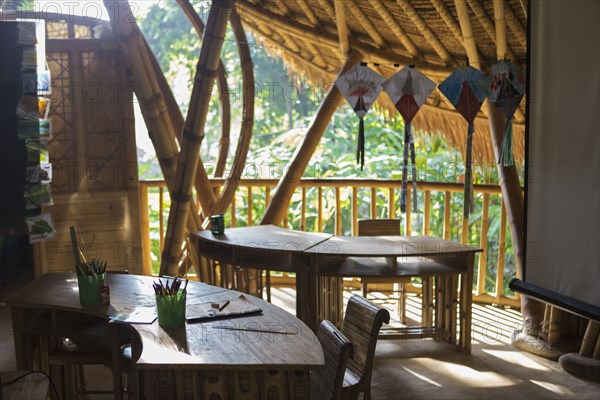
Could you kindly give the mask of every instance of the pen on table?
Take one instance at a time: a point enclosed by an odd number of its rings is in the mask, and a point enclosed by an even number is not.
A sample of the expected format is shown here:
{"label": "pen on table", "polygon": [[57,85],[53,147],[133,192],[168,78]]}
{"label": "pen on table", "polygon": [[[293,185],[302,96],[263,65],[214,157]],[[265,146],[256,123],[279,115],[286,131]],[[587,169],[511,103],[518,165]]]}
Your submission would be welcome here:
{"label": "pen on table", "polygon": [[230,303],[229,299],[228,301],[227,301],[217,310],[220,312],[224,310]]}

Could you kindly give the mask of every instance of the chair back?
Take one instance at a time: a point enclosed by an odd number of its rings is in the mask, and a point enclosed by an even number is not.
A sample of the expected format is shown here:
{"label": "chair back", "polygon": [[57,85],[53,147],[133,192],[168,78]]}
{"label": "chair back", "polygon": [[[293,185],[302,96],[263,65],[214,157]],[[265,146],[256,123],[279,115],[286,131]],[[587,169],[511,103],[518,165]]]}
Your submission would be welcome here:
{"label": "chair back", "polygon": [[348,361],[353,354],[353,345],[329,320],[323,320],[320,325],[317,333],[317,337],[323,349],[325,365],[320,369],[316,371],[310,371],[310,398],[313,400],[336,400],[341,398],[341,393],[344,376]]}
{"label": "chair back", "polygon": [[349,374],[356,378],[349,381],[356,381],[350,390],[353,392],[361,392],[370,393],[370,388],[372,368],[375,350],[379,331],[383,323],[389,323],[390,317],[388,310],[382,308],[360,296],[354,295],[349,299],[343,324],[342,332],[352,343],[354,347],[354,357],[349,360],[346,374]]}
{"label": "chair back", "polygon": [[358,221],[358,236],[395,236],[400,235],[401,219],[365,219]]}

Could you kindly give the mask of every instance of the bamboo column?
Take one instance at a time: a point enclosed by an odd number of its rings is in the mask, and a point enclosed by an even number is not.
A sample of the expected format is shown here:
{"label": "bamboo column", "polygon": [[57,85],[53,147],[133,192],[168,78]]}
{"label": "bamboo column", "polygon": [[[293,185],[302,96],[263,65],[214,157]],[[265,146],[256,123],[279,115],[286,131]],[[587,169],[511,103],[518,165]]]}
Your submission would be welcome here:
{"label": "bamboo column", "polygon": [[[289,203],[294,191],[298,185],[303,174],[329,123],[337,108],[343,100],[343,96],[333,83],[320,105],[313,120],[310,125],[300,146],[296,151],[290,166],[287,170],[284,176],[280,179],[270,205],[266,210],[263,218],[260,224],[280,224],[287,212]],[[362,54],[352,49],[338,76],[340,76],[362,60]]]}
{"label": "bamboo column", "polygon": [[[229,150],[230,138],[231,116],[231,105],[229,93],[229,89],[226,77],[226,71],[222,60],[220,60],[217,84],[219,92],[219,97],[221,117],[221,136],[218,160],[215,168],[214,177],[222,177],[225,169]],[[201,41],[204,35],[205,25],[189,0],[176,0],[182,10],[196,31]],[[207,215],[207,211],[203,214]]]}
{"label": "bamboo column", "polygon": [[161,274],[176,274],[184,240],[186,223],[189,213],[189,207],[192,202],[192,188],[199,159],[199,148],[204,135],[204,128],[208,111],[211,93],[218,71],[220,56],[227,25],[233,6],[233,0],[223,0],[212,3],[207,24],[207,30],[212,35],[204,37],[192,92],[188,114],[182,135],[181,154],[178,159],[175,178],[175,182],[172,192],[172,200],[161,263]]}
{"label": "bamboo column", "polygon": [[[524,205],[518,174],[515,166],[505,166],[501,164],[497,164],[501,189],[513,240],[515,255],[515,261],[517,265],[517,277],[522,277],[522,259],[524,247],[523,241]],[[455,0],[460,25],[464,40],[464,45],[471,64],[477,68],[481,68],[479,56],[472,32],[467,6],[465,0]],[[539,331],[539,325],[542,320],[544,306],[540,303],[523,296],[521,296],[521,303],[524,325],[523,332],[535,334]],[[505,122],[503,115],[494,105],[487,100],[485,110],[488,117],[490,128],[490,133],[496,159],[498,159],[501,151],[501,145]],[[505,49],[497,49],[498,53]]]}
{"label": "bamboo column", "polygon": [[[253,66],[250,50],[244,30],[242,26],[240,17],[235,9],[231,13],[230,21],[237,44],[240,57],[243,82],[243,101],[242,122],[235,156],[230,175],[226,182],[220,197],[211,214],[221,214],[226,211],[234,197],[243,173],[252,135],[254,120],[254,110],[255,82]],[[203,227],[207,222],[205,221]]]}
{"label": "bamboo column", "polygon": [[[139,101],[144,120],[149,130],[149,134],[157,154],[158,161],[169,189],[173,187],[178,148],[176,140],[178,126],[177,113],[181,112],[170,105],[167,101],[172,94],[159,67],[149,49],[135,21],[129,21],[118,17],[131,12],[128,0],[105,0],[104,4],[109,12],[112,27],[119,44],[123,58],[134,82],[134,90]],[[195,231],[199,229],[200,223],[195,205],[191,204],[190,220],[187,222],[188,230]],[[198,265],[195,255],[191,255],[194,266]]]}

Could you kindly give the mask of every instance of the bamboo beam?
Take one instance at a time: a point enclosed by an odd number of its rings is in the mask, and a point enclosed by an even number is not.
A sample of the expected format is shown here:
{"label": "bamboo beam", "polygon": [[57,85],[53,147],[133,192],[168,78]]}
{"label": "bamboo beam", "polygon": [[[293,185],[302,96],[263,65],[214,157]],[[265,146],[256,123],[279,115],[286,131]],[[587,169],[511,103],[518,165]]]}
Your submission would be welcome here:
{"label": "bamboo beam", "polygon": [[[523,274],[522,260],[524,247],[523,240],[524,204],[516,166],[504,166],[500,162],[497,166],[502,193],[513,240],[515,259],[517,266],[517,278],[522,278]],[[472,64],[480,68],[480,61],[472,34],[467,7],[464,0],[455,0],[464,39],[464,44]],[[542,311],[544,307],[542,304],[525,296],[521,296],[521,305],[524,322],[524,332],[535,334],[543,317]],[[486,100],[487,113],[490,129],[490,133],[496,159],[499,159],[505,121],[500,111]]]}
{"label": "bamboo beam", "polygon": [[379,15],[384,21],[410,54],[417,60],[423,59],[422,55],[418,49],[412,41],[406,34],[398,22],[385,6],[381,0],[369,0],[371,5],[379,14]]}
{"label": "bamboo beam", "polygon": [[457,64],[444,45],[429,27],[424,20],[420,17],[418,13],[408,0],[395,0],[402,8],[406,14],[421,33],[423,36],[430,44],[436,52],[444,61],[447,65],[451,65],[453,66]]}
{"label": "bamboo beam", "polygon": [[[505,2],[502,0],[493,0],[494,15],[495,25],[495,33],[496,35],[495,39],[497,52],[497,56],[500,60],[503,54],[507,54],[508,47],[506,31],[505,8],[504,10]],[[513,57],[511,60],[515,61]]]}
{"label": "bamboo beam", "polygon": [[441,0],[430,0],[439,15],[457,40],[461,43],[463,43],[463,36],[461,30],[459,26],[452,16],[452,15],[448,9],[445,5]]}
{"label": "bamboo beam", "polygon": [[[485,11],[479,2],[475,0],[468,0],[469,5],[479,20],[484,29],[492,41],[492,42],[496,43],[497,39],[497,34],[496,30],[494,26],[487,15]],[[503,54],[502,58],[508,57],[509,59],[517,61],[510,47],[506,45],[504,54]],[[497,13],[496,7],[494,3],[494,12]]]}
{"label": "bamboo beam", "polygon": [[378,49],[388,48],[384,39],[373,24],[371,22],[364,14],[354,0],[343,0],[348,7],[348,8],[355,17],[356,19],[361,25],[367,34],[376,45]]}
{"label": "bamboo beam", "polygon": [[188,218],[192,195],[192,186],[199,160],[199,148],[204,135],[204,128],[208,111],[211,93],[217,75],[221,51],[227,25],[233,6],[233,0],[224,0],[212,3],[207,24],[207,31],[211,32],[211,36],[207,37],[203,42],[199,60],[187,118],[182,136],[181,154],[178,159],[171,205],[161,264],[161,274],[174,275],[178,270],[178,263],[181,256],[182,246],[185,239],[185,222]]}
{"label": "bamboo beam", "polygon": [[349,31],[347,26],[346,17],[344,6],[344,0],[335,0],[335,12],[337,23],[338,34],[341,54],[343,58],[347,58],[350,50],[349,37]]}
{"label": "bamboo beam", "polygon": [[[229,150],[231,121],[231,105],[228,85],[226,77],[226,71],[222,61],[219,62],[219,70],[217,84],[219,92],[219,99],[221,115],[221,139],[219,142],[219,154],[214,174],[215,177],[222,177],[225,169]],[[201,41],[204,35],[205,25],[189,0],[176,0],[182,10],[194,28]]]}
{"label": "bamboo beam", "polygon": [[481,227],[480,238],[480,247],[484,250],[479,254],[478,271],[477,294],[481,294],[485,293],[485,285],[487,270],[487,240],[488,236],[489,214],[489,194],[483,194],[482,211]]}
{"label": "bamboo beam", "polygon": [[304,13],[310,23],[311,23],[315,26],[319,26],[319,22],[317,18],[310,7],[306,2],[306,0],[296,0],[297,4]]}
{"label": "bamboo beam", "polygon": [[233,9],[231,12],[231,24],[237,44],[240,57],[244,90],[243,91],[243,101],[242,122],[234,159],[230,175],[215,208],[211,210],[210,214],[204,215],[208,217],[212,214],[220,214],[224,213],[234,196],[244,169],[250,145],[254,120],[254,109],[255,83],[252,59],[247,39],[237,12]]}
{"label": "bamboo beam", "polygon": [[[339,47],[339,39],[337,35],[331,34],[320,29],[314,28],[282,16],[272,13],[266,14],[263,9],[245,0],[237,0],[236,5],[239,13],[246,15],[249,20],[260,20],[274,28],[285,31],[293,36],[303,40],[308,40],[322,46]],[[427,62],[416,62],[410,57],[400,55],[388,50],[383,50],[357,40],[351,44],[353,49],[360,52],[372,62],[379,62],[389,64],[415,64],[423,73],[440,74],[446,74],[452,71],[453,68]]]}
{"label": "bamboo beam", "polygon": [[[261,223],[278,225],[281,221],[287,211],[288,206],[294,191],[309,162],[312,155],[317,147],[324,132],[337,108],[343,100],[343,97],[335,85],[331,85],[306,133],[302,143],[296,152],[290,166],[278,184],[272,203],[267,209]],[[340,72],[340,76],[359,62],[363,58],[360,53],[353,51],[349,54],[349,58],[345,63]]]}

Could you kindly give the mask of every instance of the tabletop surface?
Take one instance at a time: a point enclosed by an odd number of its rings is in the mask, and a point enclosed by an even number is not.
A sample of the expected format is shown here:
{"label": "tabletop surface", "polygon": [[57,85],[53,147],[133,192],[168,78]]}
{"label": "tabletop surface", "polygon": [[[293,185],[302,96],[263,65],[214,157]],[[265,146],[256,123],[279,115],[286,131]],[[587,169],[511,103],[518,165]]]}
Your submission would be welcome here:
{"label": "tabletop surface", "polygon": [[206,230],[193,233],[197,237],[202,240],[229,246],[258,248],[276,251],[283,251],[293,253],[300,253],[332,237],[332,234],[306,232],[287,229],[271,225],[262,225],[258,226],[246,227],[227,228],[224,235],[218,236],[213,235],[210,230]]}
{"label": "tabletop surface", "polygon": [[367,257],[371,256],[390,257],[442,256],[448,254],[459,254],[471,252],[479,252],[482,250],[475,247],[430,236],[333,236],[326,241],[318,244],[306,250],[305,253],[338,256],[351,256],[358,257],[362,256]]}
{"label": "tabletop surface", "polygon": [[[276,306],[250,295],[243,295],[251,302],[263,310],[262,314],[194,323],[186,323],[184,327],[164,329],[159,326],[157,321],[151,324],[132,324],[140,333],[143,339],[143,353],[137,365],[141,368],[161,368],[165,366],[190,368],[261,369],[313,369],[324,364],[322,349],[314,333],[300,320]],[[144,307],[155,307],[154,293],[151,284],[159,278],[133,275],[107,274],[107,284],[110,288],[111,305],[80,306],[77,281],[75,273],[49,273],[35,280],[4,299],[7,304],[14,307],[36,308],[72,311],[104,317],[115,316],[125,308]],[[187,289],[187,304],[222,302],[238,298],[242,293],[191,281]]]}

